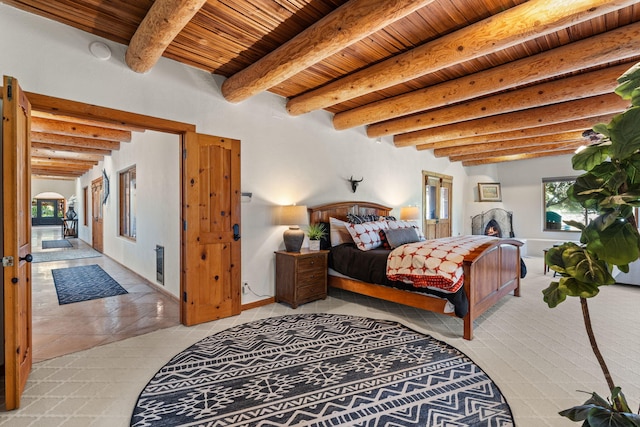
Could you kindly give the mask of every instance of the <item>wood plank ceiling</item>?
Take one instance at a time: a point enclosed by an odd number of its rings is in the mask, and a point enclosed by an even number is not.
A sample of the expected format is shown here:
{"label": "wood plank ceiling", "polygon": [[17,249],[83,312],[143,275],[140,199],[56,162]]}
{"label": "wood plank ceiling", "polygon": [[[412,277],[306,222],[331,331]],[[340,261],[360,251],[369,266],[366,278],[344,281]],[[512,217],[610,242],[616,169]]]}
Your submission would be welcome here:
{"label": "wood plank ceiling", "polygon": [[[578,146],[588,143],[581,133],[629,106],[612,93],[617,76],[640,60],[640,0],[192,0],[0,0],[5,3],[129,46],[125,59],[132,70],[142,72],[152,68],[160,55],[226,77],[221,93],[230,102],[240,102],[264,90],[286,97],[288,114],[299,115],[323,108],[332,113],[335,131],[364,126],[369,138],[390,138],[399,149],[434,150],[434,154],[468,166],[572,153]],[[90,151],[83,155],[76,151],[77,161],[95,161],[100,151],[116,145],[90,145],[78,140],[76,145]],[[34,154],[53,157],[53,147],[34,145]],[[105,141],[126,141],[126,137],[104,136]],[[53,131],[35,130],[34,135]],[[44,116],[35,123],[52,119]]]}

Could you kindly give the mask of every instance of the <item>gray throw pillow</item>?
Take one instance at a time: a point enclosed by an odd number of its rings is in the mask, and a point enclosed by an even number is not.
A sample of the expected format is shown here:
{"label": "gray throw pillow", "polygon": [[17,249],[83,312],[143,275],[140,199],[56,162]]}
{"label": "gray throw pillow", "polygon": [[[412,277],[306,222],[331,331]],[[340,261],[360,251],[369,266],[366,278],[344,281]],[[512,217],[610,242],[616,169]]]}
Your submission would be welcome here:
{"label": "gray throw pillow", "polygon": [[384,230],[387,241],[392,249],[407,243],[411,243],[421,241],[415,228],[411,227],[407,228],[392,229]]}

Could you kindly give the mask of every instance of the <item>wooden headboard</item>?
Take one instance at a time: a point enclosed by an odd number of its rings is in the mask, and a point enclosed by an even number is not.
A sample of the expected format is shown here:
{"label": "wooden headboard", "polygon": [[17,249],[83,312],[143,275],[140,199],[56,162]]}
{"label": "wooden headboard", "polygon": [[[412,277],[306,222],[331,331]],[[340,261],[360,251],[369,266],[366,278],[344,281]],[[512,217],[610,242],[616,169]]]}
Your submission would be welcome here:
{"label": "wooden headboard", "polygon": [[352,202],[340,202],[327,204],[314,207],[308,208],[310,215],[310,224],[322,222],[328,223],[330,217],[346,221],[348,213],[359,215],[369,215],[388,216],[390,212],[393,208],[370,202],[350,201]]}

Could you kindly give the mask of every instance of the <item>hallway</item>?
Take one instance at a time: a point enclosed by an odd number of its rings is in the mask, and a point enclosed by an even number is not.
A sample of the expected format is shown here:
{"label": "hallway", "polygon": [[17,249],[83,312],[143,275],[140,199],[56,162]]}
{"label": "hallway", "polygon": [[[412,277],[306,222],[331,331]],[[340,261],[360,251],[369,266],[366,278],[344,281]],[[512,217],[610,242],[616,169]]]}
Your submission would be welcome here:
{"label": "hallway", "polygon": [[[78,351],[140,335],[179,324],[179,299],[160,292],[144,278],[129,270],[106,256],[88,258],[32,263],[33,347],[33,363],[38,362]],[[97,264],[122,286],[127,290],[128,294],[63,305],[59,305],[51,271],[53,269],[86,265]],[[76,249],[42,249],[42,240],[61,240],[61,226],[53,227],[32,227],[32,250],[34,254],[64,250],[87,250],[92,247],[78,238],[68,239]]]}

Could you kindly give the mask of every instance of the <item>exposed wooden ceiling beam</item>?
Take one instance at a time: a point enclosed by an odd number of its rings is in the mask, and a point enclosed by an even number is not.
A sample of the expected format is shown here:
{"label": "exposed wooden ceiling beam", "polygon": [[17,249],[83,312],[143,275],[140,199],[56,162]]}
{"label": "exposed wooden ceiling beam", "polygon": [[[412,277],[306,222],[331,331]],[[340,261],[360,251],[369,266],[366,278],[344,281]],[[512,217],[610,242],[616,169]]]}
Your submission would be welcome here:
{"label": "exposed wooden ceiling beam", "polygon": [[[51,133],[32,131],[31,134],[31,141],[36,142],[53,144],[58,146],[75,147],[95,148],[103,150],[119,150],[120,142],[116,141],[110,141],[102,139],[96,139],[77,137]],[[69,148],[65,148],[69,151],[73,151]]]}
{"label": "exposed wooden ceiling beam", "polygon": [[50,112],[38,111],[32,110],[32,117],[42,118],[61,121],[81,124],[106,128],[115,129],[133,132],[145,132],[146,128],[118,123],[114,123],[110,121],[93,120],[80,118],[59,114],[55,114]]}
{"label": "exposed wooden ceiling beam", "polygon": [[315,110],[325,108],[350,99],[406,82],[417,77],[515,45],[622,8],[634,4],[638,0],[577,0],[559,3],[554,0],[531,0],[487,19],[468,26],[360,71],[349,75],[320,88],[290,99],[287,104],[287,109],[291,115],[299,115]]}
{"label": "exposed wooden ceiling beam", "polygon": [[95,126],[91,126],[35,117],[31,119],[31,130],[37,132],[87,138],[102,140],[127,142],[131,142],[131,132],[114,129],[103,128]]}
{"label": "exposed wooden ceiling beam", "polygon": [[495,157],[482,159],[478,160],[473,160],[463,161],[462,165],[466,167],[483,165],[496,163],[530,159],[536,158],[556,156],[565,155],[571,155],[575,153],[575,149],[566,149],[564,150],[554,150],[550,151],[533,153],[525,154],[521,154],[509,156]]}
{"label": "exposed wooden ceiling beam", "polygon": [[56,114],[61,114],[73,117],[104,121],[168,133],[180,134],[186,132],[196,132],[195,125],[148,116],[100,106],[44,95],[32,92],[25,92],[31,104],[33,110],[49,112]]}
{"label": "exposed wooden ceiling beam", "polygon": [[40,173],[36,174],[32,172],[32,177],[40,179],[53,180],[71,181],[75,180],[76,176],[65,176],[48,174],[44,173]]}
{"label": "exposed wooden ceiling beam", "polygon": [[278,48],[246,68],[230,77],[222,84],[221,91],[226,100],[232,102],[239,102],[276,85],[352,44],[433,2],[435,0],[416,0],[412,1],[390,0],[351,0],[318,21]]}
{"label": "exposed wooden ceiling beam", "polygon": [[634,64],[625,64],[535,85],[521,89],[495,95],[444,108],[374,124],[368,127],[367,135],[372,138],[409,132],[422,129],[432,128],[449,124],[538,107],[605,94],[612,93],[618,84],[617,79]]}
{"label": "exposed wooden ceiling beam", "polygon": [[399,147],[473,136],[477,135],[494,133],[559,123],[599,115],[619,113],[629,106],[629,101],[625,101],[615,94],[611,93],[588,98],[520,111],[458,123],[396,135],[394,139],[394,144]]}
{"label": "exposed wooden ceiling beam", "polygon": [[365,125],[457,103],[536,82],[546,78],[557,77],[587,68],[594,67],[620,60],[638,57],[640,50],[640,22],[638,22],[592,37],[470,75],[372,103],[356,108],[335,114],[333,118],[334,127],[339,130]]}
{"label": "exposed wooden ceiling beam", "polygon": [[206,2],[208,0],[155,0],[133,36],[125,55],[125,61],[132,70],[141,73],[147,72],[153,67],[176,36],[183,29]]}
{"label": "exposed wooden ceiling beam", "polygon": [[41,167],[40,166],[36,167],[32,167],[31,170],[32,175],[53,175],[69,177],[79,177],[83,175],[86,171],[77,171],[62,167],[57,167],[45,166]]}
{"label": "exposed wooden ceiling beam", "polygon": [[614,115],[609,113],[608,115],[596,116],[544,126],[539,126],[514,130],[510,131],[493,133],[474,136],[420,144],[416,145],[417,150],[437,149],[487,143],[500,141],[515,140],[526,138],[533,138],[561,133],[583,131],[592,128],[595,124],[602,123],[608,123]]}
{"label": "exposed wooden ceiling beam", "polygon": [[60,151],[64,151],[76,153],[95,154],[103,156],[107,156],[111,154],[111,151],[102,149],[85,147],[83,146],[74,147],[61,145],[45,142],[36,142],[32,141],[31,146],[32,150],[34,148],[51,150]]}
{"label": "exposed wooden ceiling beam", "polygon": [[584,139],[580,138],[579,140],[555,142],[556,143],[541,144],[534,146],[522,147],[506,149],[496,150],[492,152],[485,152],[469,153],[460,155],[450,156],[449,160],[453,162],[460,161],[470,161],[479,160],[487,158],[504,157],[521,154],[529,154],[541,152],[547,152],[561,150],[575,150],[580,146],[589,144]]}
{"label": "exposed wooden ceiling beam", "polygon": [[519,148],[524,147],[533,147],[541,145],[566,141],[576,141],[581,140],[585,143],[581,131],[577,132],[571,132],[512,140],[504,140],[480,144],[475,144],[437,149],[434,150],[434,157],[446,157],[460,155],[494,152],[498,150]]}
{"label": "exposed wooden ceiling beam", "polygon": [[72,169],[80,169],[88,170],[99,163],[97,161],[93,161],[74,159],[65,159],[44,157],[32,156],[31,159],[31,164],[41,166],[66,166]]}
{"label": "exposed wooden ceiling beam", "polygon": [[94,161],[98,162],[104,159],[103,155],[80,153],[65,151],[63,146],[60,146],[61,150],[55,150],[31,147],[31,157],[42,157],[62,159],[70,159],[83,160]]}

